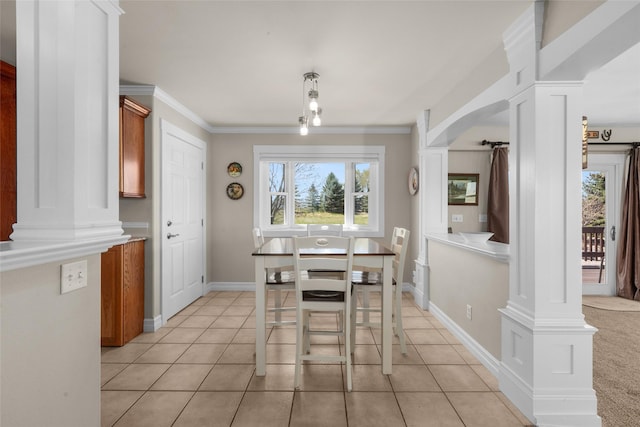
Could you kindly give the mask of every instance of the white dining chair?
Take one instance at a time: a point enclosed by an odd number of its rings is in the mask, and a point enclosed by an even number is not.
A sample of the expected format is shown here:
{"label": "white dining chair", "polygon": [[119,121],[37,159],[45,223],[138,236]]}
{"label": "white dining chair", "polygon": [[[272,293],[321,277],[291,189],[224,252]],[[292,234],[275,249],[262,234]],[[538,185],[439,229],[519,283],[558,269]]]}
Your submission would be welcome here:
{"label": "white dining chair", "polygon": [[[307,224],[307,236],[330,236],[343,237],[343,224]],[[311,274],[335,274],[335,271],[326,271],[314,270]],[[338,274],[342,274],[344,272],[337,272]]]}
{"label": "white dining chair", "polygon": [[307,224],[307,236],[337,236],[339,237],[343,236],[343,224]]}
{"label": "white dining chair", "polygon": [[[351,344],[351,323],[350,319],[351,309],[351,280],[354,246],[354,237],[312,236],[310,237],[294,237],[294,260],[297,314],[296,319],[296,361],[294,375],[294,388],[299,389],[302,361],[337,361],[346,364],[347,390],[352,391]],[[314,354],[310,335],[342,335],[346,351],[338,355],[328,355],[321,352]],[[316,314],[321,312],[342,313],[337,318],[335,330],[319,330],[311,327],[310,314]],[[308,271],[317,269],[345,271],[346,275],[337,276],[333,275],[315,277],[308,275]],[[322,250],[331,249],[337,253],[330,256],[323,255]]]}
{"label": "white dining chair", "polygon": [[[273,291],[274,301],[274,307],[267,307],[267,312],[274,313],[274,321],[267,321],[267,324],[276,326],[291,325],[295,324],[295,320],[282,320],[282,313],[295,311],[295,306],[289,306],[283,307],[283,291],[290,290],[295,290],[295,276],[293,270],[293,266],[290,268],[270,268],[265,270],[266,278],[265,282],[267,291]],[[255,249],[260,248],[265,242],[261,229],[256,227],[252,231]]]}
{"label": "white dining chair", "polygon": [[[352,300],[352,349],[355,342],[356,327],[361,326],[381,328],[381,322],[370,322],[369,312],[381,312],[381,307],[371,307],[369,303],[369,290],[381,291],[382,285],[382,272],[378,270],[362,270],[355,266],[352,275],[352,281],[354,288],[354,294]],[[393,296],[394,300],[392,304],[392,319],[394,334],[398,336],[402,354],[407,354],[405,339],[402,323],[402,288],[404,267],[408,246],[410,231],[404,228],[395,227],[392,236],[390,249],[394,252],[395,256],[392,262]],[[357,320],[358,312],[362,313],[362,321]],[[362,304],[358,306],[358,296],[361,296]]]}

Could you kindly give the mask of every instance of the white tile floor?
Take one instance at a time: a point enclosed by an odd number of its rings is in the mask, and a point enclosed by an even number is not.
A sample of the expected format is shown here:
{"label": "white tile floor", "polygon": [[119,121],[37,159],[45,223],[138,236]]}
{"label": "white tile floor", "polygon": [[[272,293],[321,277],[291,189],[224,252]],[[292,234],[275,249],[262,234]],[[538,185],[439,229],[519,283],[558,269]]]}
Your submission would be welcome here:
{"label": "white tile floor", "polygon": [[[343,366],[336,364],[311,363],[304,366],[300,391],[293,390],[295,326],[271,327],[268,332],[266,377],[255,377],[255,301],[253,292],[211,292],[184,309],[157,332],[142,334],[123,347],[102,349],[102,426],[181,426],[262,426],[347,426],[351,427],[436,426],[525,426],[530,424],[498,390],[497,380],[430,314],[416,307],[410,295],[404,295],[403,316],[409,355],[402,355],[395,336],[393,354],[393,374],[387,377],[380,372],[380,330],[358,327],[353,370],[353,392],[346,392]],[[336,337],[319,337],[323,351],[338,352],[340,347]],[[287,296],[289,303],[295,298],[292,291]]]}

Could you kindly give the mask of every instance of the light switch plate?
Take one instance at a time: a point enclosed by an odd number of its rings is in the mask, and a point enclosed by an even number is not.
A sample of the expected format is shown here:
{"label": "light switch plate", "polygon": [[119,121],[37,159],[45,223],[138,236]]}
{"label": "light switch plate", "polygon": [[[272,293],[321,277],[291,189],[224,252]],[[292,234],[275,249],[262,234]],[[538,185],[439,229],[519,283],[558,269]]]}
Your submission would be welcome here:
{"label": "light switch plate", "polygon": [[81,261],[61,265],[61,295],[87,286],[87,263],[86,259]]}
{"label": "light switch plate", "polygon": [[456,214],[452,215],[452,222],[463,222],[463,215],[461,214]]}
{"label": "light switch plate", "polygon": [[479,222],[482,223],[486,223],[487,221],[487,214],[479,214]]}

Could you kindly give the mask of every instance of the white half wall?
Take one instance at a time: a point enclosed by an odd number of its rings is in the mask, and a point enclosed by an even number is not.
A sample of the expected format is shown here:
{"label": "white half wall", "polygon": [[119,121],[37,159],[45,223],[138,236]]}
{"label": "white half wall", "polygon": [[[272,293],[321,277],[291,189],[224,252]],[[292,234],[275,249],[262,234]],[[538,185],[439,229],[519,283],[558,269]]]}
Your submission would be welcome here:
{"label": "white half wall", "polygon": [[0,334],[2,341],[0,352],[0,373],[2,371],[0,413],[0,425],[9,427],[52,426],[100,426],[100,254],[66,260],[64,263],[87,259],[88,274],[86,287],[64,294],[60,293],[60,262],[56,262],[0,273]]}

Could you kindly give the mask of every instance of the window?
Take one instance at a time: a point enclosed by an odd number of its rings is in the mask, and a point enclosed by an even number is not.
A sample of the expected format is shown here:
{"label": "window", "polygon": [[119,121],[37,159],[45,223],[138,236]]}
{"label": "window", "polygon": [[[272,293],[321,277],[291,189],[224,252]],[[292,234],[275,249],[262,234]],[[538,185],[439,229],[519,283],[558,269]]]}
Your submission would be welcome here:
{"label": "window", "polygon": [[383,236],[383,206],[384,146],[254,146],[255,179],[254,212],[254,223],[268,235],[275,236],[281,235],[302,234],[309,223],[342,223],[347,235]]}

